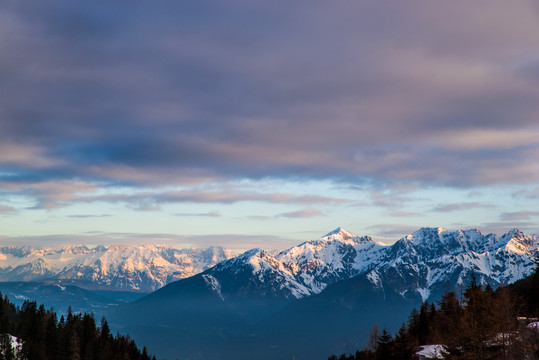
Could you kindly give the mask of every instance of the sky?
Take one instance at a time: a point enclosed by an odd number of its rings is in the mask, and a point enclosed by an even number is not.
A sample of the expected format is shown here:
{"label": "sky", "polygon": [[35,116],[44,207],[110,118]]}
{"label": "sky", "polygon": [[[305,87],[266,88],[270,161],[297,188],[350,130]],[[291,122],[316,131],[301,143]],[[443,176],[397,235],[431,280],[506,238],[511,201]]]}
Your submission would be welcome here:
{"label": "sky", "polygon": [[80,2],[56,0],[45,2],[1,1],[0,6],[0,243],[14,245],[162,243],[183,247],[222,246],[235,249],[282,249],[320,237],[338,226],[389,244],[422,227],[443,227],[450,230],[477,228],[483,233],[502,234],[515,227],[529,234],[539,233],[539,6],[536,1],[507,0],[307,1],[104,1]]}

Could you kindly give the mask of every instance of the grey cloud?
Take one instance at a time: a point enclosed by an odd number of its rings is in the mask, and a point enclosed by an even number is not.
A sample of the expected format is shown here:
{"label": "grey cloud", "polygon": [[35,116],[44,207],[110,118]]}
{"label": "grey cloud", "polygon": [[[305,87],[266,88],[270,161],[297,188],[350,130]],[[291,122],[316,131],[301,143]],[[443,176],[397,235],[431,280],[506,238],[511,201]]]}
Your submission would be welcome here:
{"label": "grey cloud", "polygon": [[369,192],[369,196],[371,201],[371,204],[379,207],[383,207],[389,209],[397,209],[403,207],[407,203],[417,200],[417,198],[407,195],[409,189],[398,187],[400,186],[396,186],[388,189],[385,188],[381,189],[374,189]]}
{"label": "grey cloud", "polygon": [[[148,211],[159,210],[161,205],[173,203],[215,203],[230,204],[247,201],[283,204],[343,204],[349,200],[313,195],[296,195],[288,193],[265,193],[250,191],[244,191],[231,188],[224,188],[222,189],[210,189],[206,190],[196,189],[191,189],[179,191],[164,191],[140,192],[132,194],[111,194],[103,195],[87,194],[82,196],[78,196],[73,193],[62,193],[62,197],[58,199],[58,203],[51,203],[55,206],[60,206],[67,203],[88,202],[122,202],[128,204],[136,209]],[[49,197],[46,204],[53,200]]]}
{"label": "grey cloud", "polygon": [[[268,177],[329,179],[351,183],[401,182],[428,185],[462,186],[537,182],[538,144],[527,143],[525,147],[458,150],[445,146],[443,137],[475,130],[525,131],[536,124],[538,88],[522,80],[517,62],[530,62],[530,50],[539,47],[538,27],[530,1],[482,1],[472,4],[460,0],[445,4],[410,3],[405,6],[389,2],[374,3],[276,2],[267,5],[234,0],[221,4],[203,2],[117,3],[98,2],[84,5],[55,0],[45,7],[18,2],[5,5],[0,11],[0,71],[4,96],[0,101],[0,141],[11,140],[39,152],[39,157],[0,159],[0,165],[13,173],[35,178],[37,182],[79,179],[109,185],[127,183],[145,186],[183,184],[202,178],[220,181],[241,178],[259,179]],[[478,22],[482,7],[489,7],[491,16]],[[53,206],[44,198],[40,207]]]}
{"label": "grey cloud", "polygon": [[285,204],[289,203],[309,205],[314,204],[344,204],[350,201],[345,199],[316,195],[297,195],[292,193],[264,192],[249,190],[242,190],[224,183],[218,184],[205,184],[210,185],[207,189],[202,186],[180,190],[165,190],[157,189],[127,193],[123,192],[110,192],[102,195],[97,192],[101,185],[100,183],[88,183],[80,181],[40,182],[30,182],[12,183],[0,181],[0,186],[6,187],[5,194],[10,193],[31,198],[36,202],[32,209],[52,209],[79,203],[104,202],[124,203],[134,209],[145,211],[159,211],[164,204],[179,203],[211,203],[232,204],[246,201]]}
{"label": "grey cloud", "polygon": [[462,211],[480,208],[495,208],[496,206],[492,204],[486,204],[475,202],[464,202],[462,203],[458,203],[446,204],[440,205],[432,209],[431,211],[438,212],[447,212]]}

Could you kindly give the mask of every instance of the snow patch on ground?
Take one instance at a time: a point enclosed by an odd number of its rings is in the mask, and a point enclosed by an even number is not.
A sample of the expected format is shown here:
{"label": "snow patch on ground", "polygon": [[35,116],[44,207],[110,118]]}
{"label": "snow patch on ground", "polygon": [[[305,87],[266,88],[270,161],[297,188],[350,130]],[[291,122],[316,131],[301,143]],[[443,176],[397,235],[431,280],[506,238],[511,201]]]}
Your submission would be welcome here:
{"label": "snow patch on ground", "polygon": [[[15,357],[17,359],[24,357],[19,357],[22,352],[23,341],[15,336],[8,334],[0,334],[0,352],[4,357],[8,352],[7,346],[11,346],[11,352]],[[7,337],[7,339],[4,338]]]}
{"label": "snow patch on ground", "polygon": [[415,353],[419,356],[423,356],[427,359],[444,359],[445,355],[447,355],[448,354],[446,345],[435,344],[433,345],[424,345],[420,347],[423,349]]}

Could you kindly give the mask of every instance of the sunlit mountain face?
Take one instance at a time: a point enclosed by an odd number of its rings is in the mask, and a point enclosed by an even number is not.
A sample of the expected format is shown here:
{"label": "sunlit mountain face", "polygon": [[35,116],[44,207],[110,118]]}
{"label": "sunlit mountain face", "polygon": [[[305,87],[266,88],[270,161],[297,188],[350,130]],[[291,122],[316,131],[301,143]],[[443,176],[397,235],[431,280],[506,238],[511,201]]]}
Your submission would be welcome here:
{"label": "sunlit mountain face", "polygon": [[192,276],[205,270],[224,260],[234,257],[237,253],[218,247],[213,247],[205,249],[178,249],[172,246],[156,245],[150,245],[112,246],[108,247],[100,246],[92,248],[80,245],[56,249],[52,248],[8,247],[0,248],[0,281],[55,281],[67,284],[93,288],[104,288],[110,290],[122,290],[144,292],[151,292],[173,281]]}

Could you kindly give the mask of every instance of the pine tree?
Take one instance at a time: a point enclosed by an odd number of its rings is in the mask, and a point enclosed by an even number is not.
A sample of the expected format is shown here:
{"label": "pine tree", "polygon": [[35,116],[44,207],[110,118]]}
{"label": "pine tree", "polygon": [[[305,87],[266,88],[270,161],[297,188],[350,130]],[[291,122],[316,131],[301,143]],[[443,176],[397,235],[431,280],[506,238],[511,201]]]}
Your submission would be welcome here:
{"label": "pine tree", "polygon": [[376,352],[376,358],[379,359],[390,360],[392,357],[392,336],[388,333],[386,328],[384,328],[381,335],[378,338],[378,346]]}
{"label": "pine tree", "polygon": [[405,324],[402,325],[395,336],[393,343],[394,352],[394,356],[396,360],[409,360],[412,355],[412,348],[410,344],[411,343],[407,328]]}

